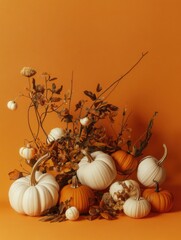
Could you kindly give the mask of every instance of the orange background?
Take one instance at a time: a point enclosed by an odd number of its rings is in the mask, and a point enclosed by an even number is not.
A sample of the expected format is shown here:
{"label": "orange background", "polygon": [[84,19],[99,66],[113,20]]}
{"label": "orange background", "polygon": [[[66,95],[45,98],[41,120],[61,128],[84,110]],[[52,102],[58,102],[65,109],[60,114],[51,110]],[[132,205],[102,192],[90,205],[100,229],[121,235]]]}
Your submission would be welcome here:
{"label": "orange background", "polygon": [[[181,5],[180,0],[130,0],[126,1],[116,0],[93,0],[89,1],[79,0],[0,0],[0,117],[1,121],[0,128],[0,151],[1,155],[0,166],[0,235],[2,239],[43,239],[63,237],[65,239],[101,239],[118,238],[131,239],[131,237],[142,239],[179,239],[180,231],[181,203],[181,160],[180,146],[181,126],[181,113],[180,109],[181,103],[180,91],[181,67],[181,17],[180,13]],[[36,69],[39,74],[46,71],[61,80],[67,90],[70,86],[71,73],[74,72],[73,102],[77,102],[85,89],[94,90],[98,82],[105,88],[129,69],[146,50],[150,52],[143,60],[119,85],[110,99],[112,103],[122,108],[126,106],[132,113],[129,124],[134,130],[136,134],[142,133],[154,111],[158,111],[158,116],[155,121],[153,135],[149,146],[144,153],[153,155],[158,158],[163,154],[162,143],[166,144],[168,148],[168,156],[164,165],[167,171],[167,179],[163,187],[172,191],[175,197],[175,204],[171,213],[157,215],[151,214],[148,218],[137,220],[122,216],[116,221],[97,220],[92,222],[85,221],[58,223],[52,224],[38,222],[38,218],[32,218],[19,215],[10,208],[7,195],[11,183],[8,178],[8,172],[19,167],[19,157],[18,150],[24,144],[24,139],[29,137],[26,118],[26,101],[18,99],[19,109],[13,113],[6,108],[6,102],[16,97],[26,86],[26,79],[22,78],[19,73],[21,68],[25,66],[30,66]],[[51,129],[57,122],[52,118],[47,127]]]}

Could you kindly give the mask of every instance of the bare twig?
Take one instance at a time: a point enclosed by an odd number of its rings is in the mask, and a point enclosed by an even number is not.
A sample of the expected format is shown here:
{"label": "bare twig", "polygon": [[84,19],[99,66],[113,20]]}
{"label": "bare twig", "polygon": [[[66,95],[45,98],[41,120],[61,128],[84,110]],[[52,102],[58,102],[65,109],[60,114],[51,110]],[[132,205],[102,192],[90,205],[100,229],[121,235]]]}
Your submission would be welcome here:
{"label": "bare twig", "polygon": [[97,98],[98,99],[100,99],[101,95],[102,97],[103,95],[104,94],[110,89],[113,87],[114,87],[112,91],[110,92],[108,96],[109,96],[111,92],[112,92],[122,79],[132,71],[141,61],[148,53],[148,51],[144,53],[143,52],[141,56],[135,64],[126,72],[119,78],[116,80],[101,93]]}

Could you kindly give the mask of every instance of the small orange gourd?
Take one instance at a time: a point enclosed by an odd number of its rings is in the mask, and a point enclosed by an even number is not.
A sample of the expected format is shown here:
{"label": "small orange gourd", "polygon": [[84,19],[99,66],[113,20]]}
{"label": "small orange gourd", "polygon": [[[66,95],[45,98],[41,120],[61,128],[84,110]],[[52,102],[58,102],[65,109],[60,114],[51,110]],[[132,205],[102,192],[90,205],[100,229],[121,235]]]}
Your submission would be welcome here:
{"label": "small orange gourd", "polygon": [[93,190],[87,186],[79,184],[76,176],[73,176],[72,179],[72,183],[64,186],[61,191],[60,194],[60,202],[64,202],[69,201],[69,205],[72,206],[76,207],[80,213],[87,213],[91,204],[94,200],[95,198]]}
{"label": "small orange gourd", "polygon": [[149,188],[144,190],[143,193],[143,197],[149,201],[151,205],[151,211],[156,212],[162,213],[169,212],[173,206],[174,200],[174,198],[172,194],[167,190],[161,190],[159,187],[159,183],[156,181],[154,181],[156,185],[155,189],[153,188]]}
{"label": "small orange gourd", "polygon": [[112,154],[112,158],[114,159],[117,171],[120,173],[125,174],[129,174],[133,172],[137,167],[138,166],[138,162],[134,156],[134,155],[131,154],[123,150],[119,150],[117,151]]}

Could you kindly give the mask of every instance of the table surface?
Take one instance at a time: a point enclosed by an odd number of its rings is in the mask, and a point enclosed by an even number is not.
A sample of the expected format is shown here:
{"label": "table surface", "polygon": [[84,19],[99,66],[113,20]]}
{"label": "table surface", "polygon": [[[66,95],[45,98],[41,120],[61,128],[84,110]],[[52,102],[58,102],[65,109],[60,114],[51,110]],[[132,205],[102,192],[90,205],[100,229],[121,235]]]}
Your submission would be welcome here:
{"label": "table surface", "polygon": [[106,240],[111,239],[122,239],[157,240],[168,240],[172,239],[177,240],[181,240],[181,235],[180,231],[181,227],[181,208],[180,199],[177,199],[171,212],[162,214],[157,214],[151,213],[148,217],[141,219],[133,219],[121,214],[117,220],[107,220],[99,219],[91,221],[83,219],[76,221],[69,221],[57,223],[43,222],[39,221],[40,218],[21,215],[15,212],[10,206],[8,202],[0,202],[0,239],[5,240],[24,240],[22,239],[31,240],[44,240],[61,238],[65,240],[78,239],[80,240],[85,239],[87,240],[92,239]]}

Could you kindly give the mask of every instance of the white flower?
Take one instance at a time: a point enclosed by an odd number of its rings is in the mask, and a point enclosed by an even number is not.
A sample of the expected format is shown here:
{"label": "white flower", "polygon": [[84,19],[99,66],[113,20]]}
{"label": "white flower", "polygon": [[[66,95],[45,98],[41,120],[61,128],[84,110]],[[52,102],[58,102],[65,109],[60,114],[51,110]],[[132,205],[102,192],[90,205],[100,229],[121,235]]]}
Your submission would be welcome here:
{"label": "white flower", "polygon": [[8,109],[12,110],[12,111],[17,109],[17,103],[15,101],[11,100],[9,101],[8,101],[7,105]]}
{"label": "white flower", "polygon": [[21,75],[25,76],[26,77],[31,77],[36,74],[36,71],[30,67],[23,67],[21,71],[20,70]]}
{"label": "white flower", "polygon": [[88,117],[83,117],[85,118],[81,118],[80,121],[81,125],[84,126],[88,126],[89,125],[91,121]]}

